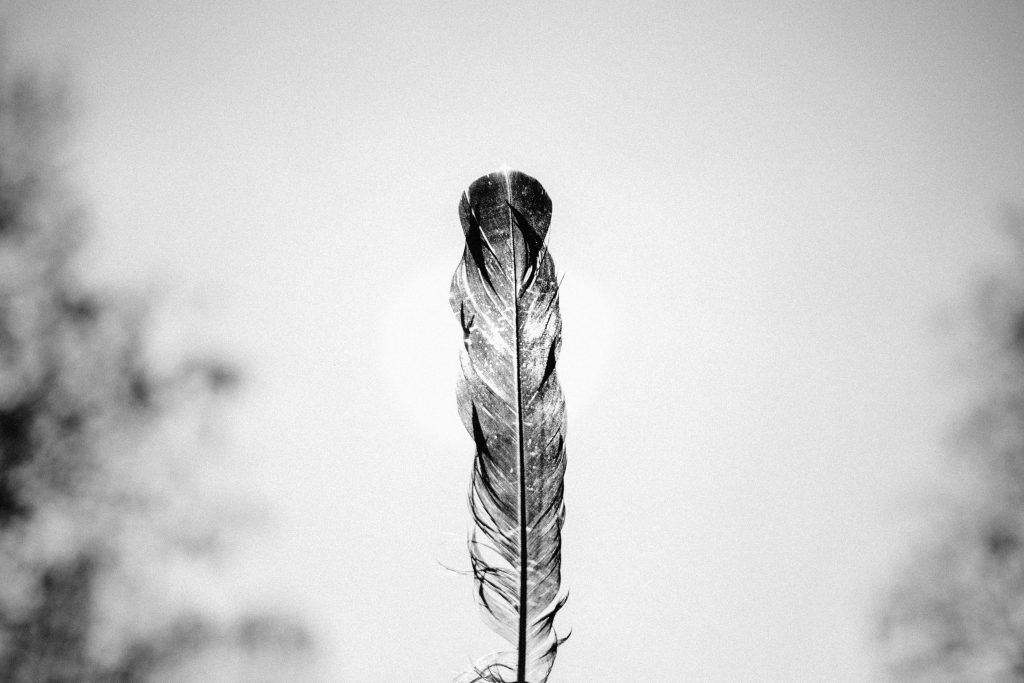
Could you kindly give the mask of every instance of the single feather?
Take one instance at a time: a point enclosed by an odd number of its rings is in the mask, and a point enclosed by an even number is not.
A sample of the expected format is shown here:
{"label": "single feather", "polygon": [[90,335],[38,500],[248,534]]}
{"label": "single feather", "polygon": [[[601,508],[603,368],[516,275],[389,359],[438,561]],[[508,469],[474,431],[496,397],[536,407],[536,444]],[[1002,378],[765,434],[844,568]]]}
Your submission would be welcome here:
{"label": "single feather", "polygon": [[476,446],[469,501],[474,523],[468,546],[481,611],[492,628],[515,648],[478,661],[459,683],[546,683],[561,641],[553,627],[554,616],[566,601],[560,589],[561,531],[564,522],[563,481],[565,466],[565,406],[555,367],[562,339],[555,268],[545,242],[551,218],[551,199],[537,180],[517,171],[499,171],[477,179],[462,197],[459,212],[465,236],[465,251],[452,280],[450,302],[464,332],[457,396],[460,415]]}

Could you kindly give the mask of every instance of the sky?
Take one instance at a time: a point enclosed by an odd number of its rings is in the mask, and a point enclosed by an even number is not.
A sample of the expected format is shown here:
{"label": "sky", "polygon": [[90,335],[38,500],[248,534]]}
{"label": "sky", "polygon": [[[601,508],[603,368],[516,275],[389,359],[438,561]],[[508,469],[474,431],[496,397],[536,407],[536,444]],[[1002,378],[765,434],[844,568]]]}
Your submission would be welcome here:
{"label": "sky", "polygon": [[505,164],[539,178],[554,201],[550,252],[564,275],[561,373],[569,414],[563,573],[571,596],[558,624],[573,635],[560,652],[550,681],[872,681],[880,676],[872,645],[872,614],[906,543],[905,528],[938,466],[965,393],[952,375],[954,348],[941,320],[1006,246],[998,233],[1005,206],[1024,202],[1024,4],[1014,1],[512,3],[264,2],[171,3],[154,0],[6,0],[0,10],[15,57],[69,74],[77,115],[73,168],[94,228],[86,264],[91,278],[145,288],[178,312],[167,326],[179,344],[214,344],[239,358],[250,379],[224,426],[224,438],[277,515],[265,541],[252,541],[231,569],[238,591],[269,592],[304,613],[317,629],[326,662],[322,680],[362,683],[447,680],[499,643],[477,615],[470,579],[443,568],[464,568],[472,446],[455,410],[454,385],[461,332],[448,307],[448,284],[463,249],[457,202],[472,180]]}

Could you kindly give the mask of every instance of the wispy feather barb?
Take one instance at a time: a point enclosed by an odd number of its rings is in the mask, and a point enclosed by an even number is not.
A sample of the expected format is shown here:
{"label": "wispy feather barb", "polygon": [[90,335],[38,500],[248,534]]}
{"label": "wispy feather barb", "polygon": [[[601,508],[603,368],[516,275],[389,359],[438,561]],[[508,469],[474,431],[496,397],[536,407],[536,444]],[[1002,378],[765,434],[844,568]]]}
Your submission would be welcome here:
{"label": "wispy feather barb", "polygon": [[469,501],[474,523],[468,544],[481,612],[494,630],[516,648],[479,661],[459,683],[546,683],[560,642],[553,628],[554,616],[566,601],[560,590],[561,534],[565,513],[563,498],[565,407],[555,368],[562,338],[555,269],[545,241],[551,218],[551,200],[538,181],[517,171],[500,171],[477,179],[463,196],[459,208],[466,248],[452,280],[450,302],[463,330],[460,379],[456,388],[460,415],[476,446]]}

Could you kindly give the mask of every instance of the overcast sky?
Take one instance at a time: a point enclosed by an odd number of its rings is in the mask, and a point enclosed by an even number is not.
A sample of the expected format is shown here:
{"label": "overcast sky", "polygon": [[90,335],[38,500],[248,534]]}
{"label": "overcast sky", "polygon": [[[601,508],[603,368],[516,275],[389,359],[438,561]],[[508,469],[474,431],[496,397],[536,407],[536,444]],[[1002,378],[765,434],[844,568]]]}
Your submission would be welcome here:
{"label": "overcast sky", "polygon": [[329,656],[325,680],[364,683],[446,680],[498,644],[476,613],[470,579],[446,572],[439,563],[465,568],[466,497],[473,449],[454,408],[460,330],[447,305],[449,282],[463,246],[456,210],[460,194],[475,178],[505,163],[539,178],[553,199],[552,254],[564,278],[562,378],[569,412],[564,578],[571,597],[559,623],[574,632],[555,665],[551,683],[643,681],[869,681],[877,674],[870,647],[871,612],[899,546],[902,515],[935,468],[957,408],[951,345],[937,320],[965,292],[976,269],[999,256],[1001,206],[1024,200],[1024,5],[1018,1],[469,3],[7,0],[2,9],[16,56],[70,72],[78,108],[76,170],[95,228],[90,269],[104,281],[136,283],[203,310],[195,340],[210,338],[242,359],[251,377],[227,428],[227,440],[279,512],[272,541],[251,548],[238,584],[268,587],[308,613]]}

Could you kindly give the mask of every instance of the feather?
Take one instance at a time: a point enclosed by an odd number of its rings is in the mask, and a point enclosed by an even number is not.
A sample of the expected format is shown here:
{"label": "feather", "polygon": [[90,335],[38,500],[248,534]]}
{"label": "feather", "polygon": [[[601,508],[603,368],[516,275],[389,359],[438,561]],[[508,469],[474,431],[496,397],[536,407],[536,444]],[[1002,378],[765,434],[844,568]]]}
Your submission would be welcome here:
{"label": "feather", "polygon": [[548,678],[561,640],[554,631],[554,616],[566,601],[560,588],[561,532],[564,520],[563,479],[565,468],[565,406],[555,367],[561,343],[558,283],[545,240],[551,217],[551,200],[538,181],[518,171],[500,171],[477,179],[462,196],[459,211],[465,238],[465,251],[452,280],[450,302],[462,328],[463,340],[457,395],[460,416],[476,447],[469,499],[474,525],[468,545],[478,601],[486,622],[515,648],[478,661],[459,683],[544,683]]}

